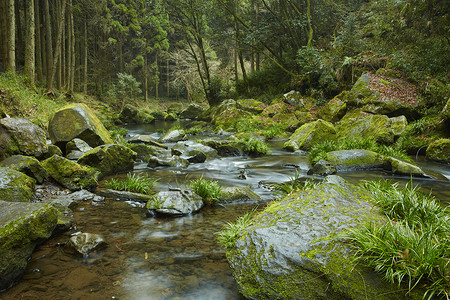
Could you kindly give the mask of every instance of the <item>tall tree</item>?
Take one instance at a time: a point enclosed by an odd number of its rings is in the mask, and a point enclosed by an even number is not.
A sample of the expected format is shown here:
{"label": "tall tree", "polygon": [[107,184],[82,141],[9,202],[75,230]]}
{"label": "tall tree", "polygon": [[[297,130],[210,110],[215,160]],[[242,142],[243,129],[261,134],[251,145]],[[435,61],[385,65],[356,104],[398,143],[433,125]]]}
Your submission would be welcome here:
{"label": "tall tree", "polygon": [[31,84],[34,85],[35,81],[35,26],[35,17],[34,0],[26,0],[26,38],[25,61],[25,73],[29,79]]}
{"label": "tall tree", "polygon": [[7,65],[7,69],[13,72],[15,72],[16,68],[15,57],[16,59],[15,52],[15,33],[16,29],[15,22],[15,9],[14,0],[7,0],[7,52],[8,56]]}
{"label": "tall tree", "polygon": [[58,17],[58,30],[56,42],[55,47],[55,51],[53,57],[53,63],[52,67],[50,71],[50,76],[48,77],[47,86],[48,89],[51,90],[53,86],[53,81],[55,77],[55,75],[57,71],[58,64],[61,54],[61,48],[64,22],[65,18],[66,6],[67,0],[62,0],[61,8],[60,10],[60,14]]}

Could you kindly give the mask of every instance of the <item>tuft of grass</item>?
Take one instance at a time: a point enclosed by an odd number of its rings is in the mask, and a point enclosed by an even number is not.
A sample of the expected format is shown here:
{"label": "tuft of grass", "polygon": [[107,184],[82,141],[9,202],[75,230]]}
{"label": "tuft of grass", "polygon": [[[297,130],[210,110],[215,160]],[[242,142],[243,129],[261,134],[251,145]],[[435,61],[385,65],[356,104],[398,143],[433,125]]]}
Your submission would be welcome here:
{"label": "tuft of grass", "polygon": [[227,249],[231,249],[235,244],[237,240],[240,236],[243,230],[252,224],[253,220],[254,214],[255,216],[256,208],[251,211],[238,218],[236,222],[229,222],[222,227],[221,231],[217,233],[217,240],[220,245]]}
{"label": "tuft of grass", "polygon": [[283,136],[283,135],[286,131],[286,125],[279,123],[275,123],[267,127],[261,132],[263,136],[267,139],[274,139],[272,138]]}
{"label": "tuft of grass", "polygon": [[316,163],[322,159],[326,160],[328,152],[340,150],[363,149],[372,151],[380,154],[385,156],[389,156],[409,162],[412,162],[412,160],[405,152],[401,150],[397,150],[390,146],[383,145],[379,145],[372,139],[344,139],[337,141],[325,141],[314,145],[309,152],[308,157],[311,163]]}
{"label": "tuft of grass", "polygon": [[313,180],[309,178],[303,181],[301,180],[301,176],[300,172],[296,169],[294,175],[295,176],[290,177],[290,181],[279,184],[275,184],[275,189],[280,192],[284,195],[288,195],[294,192],[313,189],[317,187],[317,183]]}
{"label": "tuft of grass", "polygon": [[397,183],[392,184],[386,180],[366,182],[362,187],[371,194],[374,200],[388,217],[390,221],[383,224],[367,224],[361,228],[350,230],[348,237],[356,252],[356,260],[373,268],[378,272],[383,273],[385,278],[392,282],[408,282],[410,290],[419,285],[423,286],[426,290],[424,297],[430,299],[435,295],[448,299],[450,295],[450,217],[447,209],[439,205],[438,201],[431,196],[422,194],[411,182],[404,188],[399,188]]}
{"label": "tuft of grass", "polygon": [[153,189],[152,191],[153,186],[159,179],[150,178],[146,175],[141,175],[128,173],[126,179],[117,179],[113,178],[109,181],[105,182],[105,184],[108,188],[116,190],[134,192],[149,195],[153,194]]}
{"label": "tuft of grass", "polygon": [[190,188],[203,199],[206,203],[210,204],[215,203],[219,201],[219,198],[222,192],[222,188],[221,186],[217,181],[213,180],[204,179],[203,176],[199,178],[190,182]]}
{"label": "tuft of grass", "polygon": [[260,156],[269,154],[270,152],[269,146],[264,142],[254,137],[244,137],[241,142],[243,143],[243,151],[249,154],[249,155]]}

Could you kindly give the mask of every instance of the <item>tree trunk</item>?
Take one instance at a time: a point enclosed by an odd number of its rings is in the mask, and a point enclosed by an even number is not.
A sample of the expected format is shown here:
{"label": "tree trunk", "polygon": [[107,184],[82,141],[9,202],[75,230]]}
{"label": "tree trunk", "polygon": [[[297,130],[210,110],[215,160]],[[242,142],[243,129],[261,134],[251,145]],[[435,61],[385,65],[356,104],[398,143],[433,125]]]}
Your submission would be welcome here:
{"label": "tree trunk", "polygon": [[35,17],[34,0],[26,0],[26,39],[25,64],[25,74],[29,79],[32,86],[35,82]]}
{"label": "tree trunk", "polygon": [[72,93],[74,89],[75,75],[75,69],[76,65],[75,63],[76,59],[75,54],[75,36],[74,23],[72,5],[72,0],[70,0],[70,28],[71,44],[70,51],[71,59],[70,76],[70,80],[69,89]]}
{"label": "tree trunk", "polygon": [[144,66],[144,80],[145,98],[145,102],[148,103],[148,55],[149,54],[145,53]]}
{"label": "tree trunk", "polygon": [[307,0],[307,12],[308,30],[308,37],[307,46],[309,49],[312,45],[313,31],[311,17],[311,0]]}
{"label": "tree trunk", "polygon": [[166,97],[169,98],[170,96],[170,82],[169,65],[169,58],[167,58],[166,71],[167,86],[167,90]]}
{"label": "tree trunk", "polygon": [[47,87],[48,89],[52,89],[53,80],[55,76],[57,69],[57,64],[60,58],[62,33],[63,33],[63,28],[65,16],[66,0],[62,0],[62,4],[61,13],[59,17],[58,32],[55,48],[54,59],[52,68],[50,74],[49,80],[47,83]]}
{"label": "tree trunk", "polygon": [[35,49],[36,69],[36,73],[37,79],[39,82],[43,82],[42,63],[42,56],[41,37],[41,33],[40,26],[41,24],[39,8],[39,0],[33,0],[35,1],[34,5],[35,11],[35,38],[36,36],[35,43]]}
{"label": "tree trunk", "polygon": [[46,56],[46,62],[45,66],[47,83],[46,84],[48,89],[50,89],[52,85],[53,78],[51,78],[52,74],[51,75],[51,71],[53,64],[53,56],[52,37],[51,20],[49,8],[49,0],[44,0],[45,20],[45,30],[46,50],[45,48]]}
{"label": "tree trunk", "polygon": [[0,68],[0,71],[6,69],[7,59],[7,37],[8,33],[7,28],[7,21],[6,5],[5,7],[6,2],[4,1],[0,1],[0,40],[5,42],[0,43],[0,61],[3,68],[4,69]]}
{"label": "tree trunk", "polygon": [[83,90],[84,94],[87,94],[87,90],[88,72],[88,47],[87,28],[87,16],[85,16],[84,25],[84,75]]}
{"label": "tree trunk", "polygon": [[156,54],[156,59],[155,57],[156,63],[155,61],[156,65],[156,74],[155,79],[156,77],[155,82],[155,99],[157,100],[159,97],[159,92],[158,88],[159,84],[159,73],[158,58],[158,54]]}
{"label": "tree trunk", "polygon": [[7,0],[7,31],[8,29],[7,36],[7,50],[8,56],[7,69],[13,72],[15,72],[16,68],[15,59],[15,13],[14,0]]}

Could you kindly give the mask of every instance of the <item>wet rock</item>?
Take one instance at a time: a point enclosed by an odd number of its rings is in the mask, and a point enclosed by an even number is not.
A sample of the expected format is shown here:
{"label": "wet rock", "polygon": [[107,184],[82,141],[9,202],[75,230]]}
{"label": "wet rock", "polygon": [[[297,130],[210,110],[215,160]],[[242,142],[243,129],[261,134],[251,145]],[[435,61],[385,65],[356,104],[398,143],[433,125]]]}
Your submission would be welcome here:
{"label": "wet rock", "polygon": [[327,161],[336,168],[337,171],[363,170],[366,169],[381,169],[385,166],[386,162],[382,156],[374,152],[368,150],[358,149],[351,150],[341,150],[329,152],[327,154]]}
{"label": "wet rock", "polygon": [[212,123],[219,127],[224,128],[222,129],[227,130],[232,127],[233,127],[235,123],[239,118],[243,118],[248,117],[254,115],[251,113],[238,108],[236,101],[232,99],[228,99],[223,101],[219,106],[215,107],[212,113]]}
{"label": "wet rock", "polygon": [[158,152],[161,148],[144,144],[131,144],[131,142],[128,146],[132,151],[136,152],[137,156],[138,159],[142,159],[144,160],[149,156],[157,156],[158,154]]}
{"label": "wet rock", "polygon": [[336,167],[329,162],[325,160],[322,159],[315,164],[308,170],[307,174],[310,175],[314,175],[314,174],[322,176],[332,175],[337,173]]}
{"label": "wet rock", "polygon": [[27,265],[28,260],[37,244],[50,237],[57,223],[57,211],[52,205],[36,203],[17,203],[0,201],[0,291],[10,287],[20,279]]}
{"label": "wet rock", "polygon": [[187,159],[191,163],[201,163],[208,159],[212,159],[217,157],[217,150],[211,147],[196,142],[190,141],[184,142],[179,142],[171,148],[171,154],[181,156],[181,158]]}
{"label": "wet rock", "polygon": [[47,203],[58,204],[68,208],[73,208],[77,202],[88,201],[92,203],[103,203],[106,198],[83,189],[69,194],[63,195],[56,195],[47,199],[42,200]]}
{"label": "wet rock", "polygon": [[429,176],[425,174],[423,170],[419,167],[410,163],[391,157],[387,157],[386,160],[388,162],[388,166],[385,169],[392,172],[393,173],[398,175],[402,175],[418,177],[429,177]]}
{"label": "wet rock", "polygon": [[163,191],[154,196],[154,198],[147,203],[147,208],[150,215],[168,215],[175,216],[191,214],[201,209],[205,205],[200,196],[190,191],[184,190],[178,190],[176,191]]}
{"label": "wet rock", "polygon": [[14,170],[10,168],[0,167],[0,200],[11,202],[30,202],[34,193],[35,183],[34,179],[18,171]]}
{"label": "wet rock", "polygon": [[118,199],[124,201],[132,201],[146,203],[151,200],[153,196],[133,192],[125,191],[121,191],[110,189],[105,189],[100,191],[100,195],[107,198],[111,198]]}
{"label": "wet rock", "polygon": [[40,163],[36,158],[28,156],[14,155],[0,162],[0,167],[7,167],[15,170],[25,174],[35,179],[37,183],[41,184],[48,176],[46,170],[42,167]]}
{"label": "wet rock", "polygon": [[[300,115],[300,111],[296,113],[293,112],[289,113],[279,113],[275,114],[272,118],[275,122],[280,123],[286,126],[289,132],[293,132],[300,127],[300,126],[305,124],[305,122],[301,123],[301,122],[298,118],[297,120],[297,115],[301,116]],[[303,117],[308,118],[309,113],[305,112],[305,116],[304,114]],[[311,118],[310,122],[312,122],[314,118]]]}
{"label": "wet rock", "polygon": [[158,147],[164,149],[168,149],[168,146],[165,145],[160,143],[149,135],[139,135],[131,138],[126,142],[131,143],[135,143],[140,144],[140,143]]}
{"label": "wet rock", "polygon": [[171,130],[164,134],[159,140],[159,142],[166,143],[172,143],[180,141],[184,141],[188,139],[187,138],[185,131],[180,129],[174,129],[176,130]]}
{"label": "wet rock", "polygon": [[202,140],[201,143],[216,150],[217,150],[217,154],[222,157],[239,156],[243,155],[242,149],[242,145],[236,141],[222,140],[217,141],[215,140]]}
{"label": "wet rock", "polygon": [[28,156],[40,157],[44,155],[48,150],[45,132],[36,125],[25,119],[19,118],[4,118],[0,120],[0,161],[8,157],[16,154]]}
{"label": "wet rock", "polygon": [[77,162],[80,164],[89,166],[97,169],[101,172],[103,176],[106,176],[123,173],[126,173],[134,169],[134,160],[136,156],[136,153],[127,147],[121,145],[115,144],[108,144],[106,145],[99,146],[85,153]]}
{"label": "wet rock", "polygon": [[262,199],[248,187],[225,187],[227,188],[223,188],[221,193],[219,197],[219,203],[240,203],[244,202],[251,203],[257,203],[262,202]]}
{"label": "wet rock", "polygon": [[328,140],[334,140],[336,137],[336,131],[333,125],[329,122],[320,119],[316,121],[311,123],[305,124],[296,130],[291,136],[288,141],[284,144],[284,148],[289,151],[304,150],[310,150],[314,144]]}
{"label": "wet rock", "polygon": [[193,104],[191,104],[179,114],[180,118],[185,119],[197,119],[205,110],[205,108],[197,104],[191,103]]}
{"label": "wet rock", "polygon": [[183,110],[183,104],[178,102],[176,103],[172,103],[168,106],[167,111],[168,114],[175,114],[173,115],[178,116]]}
{"label": "wet rock", "polygon": [[440,139],[431,143],[428,147],[426,151],[426,155],[427,159],[445,163],[450,163],[450,139]]}
{"label": "wet rock", "polygon": [[53,203],[51,204],[57,211],[57,224],[54,230],[54,234],[55,233],[63,232],[71,228],[72,225],[74,221],[73,211],[69,208],[61,204],[57,203]]}
{"label": "wet rock", "polygon": [[86,255],[95,250],[101,249],[107,245],[103,236],[99,234],[85,233],[84,233],[71,237],[69,241],[66,245],[67,247],[71,247],[81,254]]}
{"label": "wet rock", "polygon": [[66,144],[66,154],[67,152],[66,158],[73,160],[77,160],[78,159],[85,153],[93,149],[92,147],[82,140],[77,138],[76,138]]}
{"label": "wet rock", "polygon": [[98,185],[97,181],[100,175],[98,171],[92,168],[85,166],[79,164],[63,157],[55,155],[42,162],[42,165],[49,175],[57,182],[63,186],[69,189],[74,191],[82,189],[93,190]]}
{"label": "wet rock", "polygon": [[189,166],[189,161],[185,159],[175,155],[171,155],[173,156],[166,156],[162,157],[150,156],[148,159],[148,167],[154,168],[159,167],[165,166],[166,167],[171,167],[184,168],[188,166]]}
{"label": "wet rock", "polygon": [[249,299],[398,299],[404,299],[404,293],[397,285],[387,282],[381,275],[354,263],[352,249],[342,240],[341,235],[346,229],[358,227],[367,222],[380,223],[386,222],[386,218],[378,213],[367,201],[369,196],[357,188],[341,180],[330,180],[307,191],[296,193],[281,201],[268,206],[265,210],[254,217],[251,225],[241,231],[235,243],[227,249],[227,257],[242,294]]}
{"label": "wet rock", "polygon": [[92,147],[96,147],[100,145],[113,143],[110,133],[106,129],[101,122],[88,106],[81,103],[76,103],[72,104],[68,104],[56,112],[49,121],[48,131],[53,144],[58,145],[65,153],[65,147],[68,142],[76,138],[79,138],[87,143]]}

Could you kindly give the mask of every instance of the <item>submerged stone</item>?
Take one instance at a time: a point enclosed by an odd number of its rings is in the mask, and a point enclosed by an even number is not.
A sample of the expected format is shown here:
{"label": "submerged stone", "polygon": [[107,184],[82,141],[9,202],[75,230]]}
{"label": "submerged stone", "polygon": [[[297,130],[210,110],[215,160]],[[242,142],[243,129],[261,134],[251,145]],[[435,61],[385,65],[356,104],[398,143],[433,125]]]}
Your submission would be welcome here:
{"label": "submerged stone", "polygon": [[154,215],[166,215],[177,216],[191,214],[196,212],[201,209],[204,205],[204,203],[200,196],[190,191],[186,190],[176,190],[172,191],[163,191],[154,196],[152,200],[147,203],[147,207],[149,214]]}
{"label": "submerged stone", "polygon": [[91,252],[98,249],[105,247],[107,245],[103,236],[99,234],[83,233],[78,235],[71,237],[69,241],[66,245],[67,247],[71,247],[75,249],[79,254],[87,255]]}
{"label": "submerged stone", "polygon": [[222,189],[221,193],[218,199],[220,204],[221,203],[229,204],[232,203],[240,203],[244,202],[251,203],[257,203],[262,202],[262,201],[261,197],[254,192],[248,187],[227,187]]}

